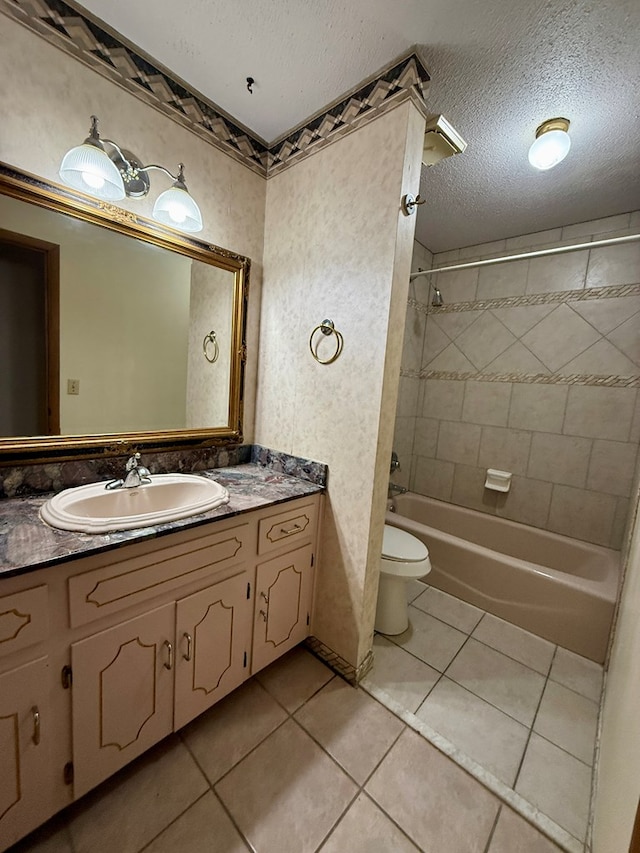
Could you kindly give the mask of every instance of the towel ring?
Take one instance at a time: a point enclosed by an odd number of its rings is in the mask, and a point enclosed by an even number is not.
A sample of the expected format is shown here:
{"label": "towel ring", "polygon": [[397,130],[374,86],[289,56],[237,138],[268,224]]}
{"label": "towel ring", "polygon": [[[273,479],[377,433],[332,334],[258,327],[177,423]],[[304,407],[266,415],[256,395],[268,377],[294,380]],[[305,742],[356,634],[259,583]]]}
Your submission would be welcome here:
{"label": "towel ring", "polygon": [[[333,363],[340,355],[343,348],[344,340],[342,335],[334,326],[333,320],[325,319],[317,326],[313,330],[310,336],[309,343],[309,347],[312,355],[317,362],[324,365]],[[336,339],[336,349],[332,356],[325,360],[319,358],[317,351],[320,340],[319,338],[314,348],[313,341],[315,334],[319,331],[325,336],[335,335]]]}
{"label": "towel ring", "polygon": [[[217,340],[215,331],[212,330],[209,334],[204,337],[203,344],[203,353],[208,362],[215,363],[219,356],[219,346]],[[209,353],[209,344],[213,345],[213,351],[211,355]]]}

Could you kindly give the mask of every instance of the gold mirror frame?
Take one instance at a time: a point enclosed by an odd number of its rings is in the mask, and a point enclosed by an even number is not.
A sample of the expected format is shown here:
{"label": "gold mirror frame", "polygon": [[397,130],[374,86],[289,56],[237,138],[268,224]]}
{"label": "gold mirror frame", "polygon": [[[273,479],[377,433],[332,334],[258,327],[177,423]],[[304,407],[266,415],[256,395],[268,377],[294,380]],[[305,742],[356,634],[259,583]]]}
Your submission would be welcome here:
{"label": "gold mirror frame", "polygon": [[242,429],[247,305],[251,259],[176,232],[144,217],[59,185],[53,184],[0,162],[0,193],[24,201],[76,218],[216,266],[234,273],[228,423],[223,427],[82,435],[19,437],[0,438],[0,465],[13,465],[28,462],[47,462],[73,458],[122,455],[134,448],[144,448],[156,450],[173,450],[181,448],[242,443]]}

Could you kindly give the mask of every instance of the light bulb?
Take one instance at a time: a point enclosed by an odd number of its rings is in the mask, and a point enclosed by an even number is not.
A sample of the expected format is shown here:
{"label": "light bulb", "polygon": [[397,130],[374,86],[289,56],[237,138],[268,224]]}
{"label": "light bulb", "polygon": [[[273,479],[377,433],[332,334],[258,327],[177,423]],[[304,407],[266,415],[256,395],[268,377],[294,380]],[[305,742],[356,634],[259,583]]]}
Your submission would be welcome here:
{"label": "light bulb", "polygon": [[98,190],[103,188],[105,181],[103,177],[92,172],[82,171],[82,177],[83,181],[90,187],[93,189]]}
{"label": "light bulb", "polygon": [[536,138],[529,150],[528,158],[531,165],[540,170],[547,170],[554,167],[566,157],[571,147],[571,140],[567,132],[569,127],[569,121],[565,119],[549,119],[539,126],[536,132]]}
{"label": "light bulb", "polygon": [[174,202],[169,202],[167,205],[167,212],[172,221],[178,224],[184,223],[186,216],[186,212],[184,207],[182,204]]}

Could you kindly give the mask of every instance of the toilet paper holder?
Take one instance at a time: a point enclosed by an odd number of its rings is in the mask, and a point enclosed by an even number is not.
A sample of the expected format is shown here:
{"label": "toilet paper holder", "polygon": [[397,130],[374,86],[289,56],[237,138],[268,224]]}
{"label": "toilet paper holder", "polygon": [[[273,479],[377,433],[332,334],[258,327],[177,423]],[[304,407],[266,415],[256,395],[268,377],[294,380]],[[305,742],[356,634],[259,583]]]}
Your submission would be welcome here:
{"label": "toilet paper holder", "polygon": [[508,492],[510,488],[512,477],[512,473],[495,469],[487,469],[484,487],[491,490],[502,492]]}

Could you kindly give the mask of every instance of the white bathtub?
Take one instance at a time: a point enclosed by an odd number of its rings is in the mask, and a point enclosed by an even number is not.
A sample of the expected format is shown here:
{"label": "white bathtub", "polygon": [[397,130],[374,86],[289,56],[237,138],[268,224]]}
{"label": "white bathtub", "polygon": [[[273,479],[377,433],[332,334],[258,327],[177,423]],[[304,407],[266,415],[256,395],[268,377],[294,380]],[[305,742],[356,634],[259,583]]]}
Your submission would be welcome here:
{"label": "white bathtub", "polygon": [[570,650],[600,663],[604,661],[616,599],[619,574],[619,552],[416,494],[408,493],[393,498],[394,511],[387,511],[386,521],[415,535],[428,546],[433,569],[425,580],[432,585]]}

